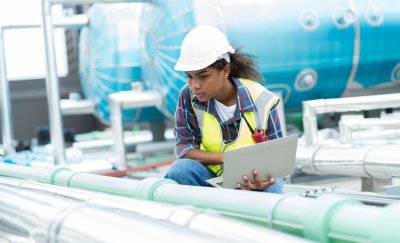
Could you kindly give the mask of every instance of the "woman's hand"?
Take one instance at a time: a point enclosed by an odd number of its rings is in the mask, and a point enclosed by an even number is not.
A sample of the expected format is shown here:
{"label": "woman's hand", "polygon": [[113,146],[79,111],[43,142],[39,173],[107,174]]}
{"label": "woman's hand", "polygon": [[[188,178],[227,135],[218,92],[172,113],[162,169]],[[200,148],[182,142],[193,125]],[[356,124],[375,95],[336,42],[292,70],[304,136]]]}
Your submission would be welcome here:
{"label": "woman's hand", "polygon": [[237,185],[239,189],[244,190],[253,190],[262,191],[264,190],[275,183],[275,178],[271,177],[269,177],[266,181],[262,181],[257,170],[255,170],[253,171],[254,183],[247,177],[249,176],[243,176],[244,184],[245,185],[243,185],[239,183]]}

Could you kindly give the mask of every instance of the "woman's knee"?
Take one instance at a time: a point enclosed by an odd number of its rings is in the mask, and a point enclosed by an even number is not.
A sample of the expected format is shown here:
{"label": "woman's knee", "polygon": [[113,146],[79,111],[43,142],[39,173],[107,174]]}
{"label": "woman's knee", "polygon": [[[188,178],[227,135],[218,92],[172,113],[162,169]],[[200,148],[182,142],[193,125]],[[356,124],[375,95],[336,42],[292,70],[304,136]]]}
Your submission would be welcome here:
{"label": "woman's knee", "polygon": [[281,178],[276,178],[276,179],[275,183],[266,189],[265,192],[275,193],[279,193],[279,194],[283,193],[284,180]]}
{"label": "woman's knee", "polygon": [[196,166],[197,166],[198,162],[194,160],[188,159],[178,159],[172,163],[166,175],[167,178],[174,179],[179,179],[188,175],[192,173],[190,172],[193,171]]}

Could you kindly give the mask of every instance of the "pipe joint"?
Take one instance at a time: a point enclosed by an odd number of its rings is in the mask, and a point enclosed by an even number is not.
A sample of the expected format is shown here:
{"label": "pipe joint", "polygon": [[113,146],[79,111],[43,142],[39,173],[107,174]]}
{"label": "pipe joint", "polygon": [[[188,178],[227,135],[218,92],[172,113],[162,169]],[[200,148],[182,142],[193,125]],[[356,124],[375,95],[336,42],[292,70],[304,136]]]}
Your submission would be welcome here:
{"label": "pipe joint", "polygon": [[319,197],[311,204],[306,213],[306,216],[304,222],[304,235],[309,239],[315,240],[319,242],[328,242],[327,238],[329,231],[329,222],[335,211],[339,208],[345,205],[354,204],[361,204],[361,202],[356,200],[339,197],[335,195],[326,195],[326,194]]}
{"label": "pipe joint", "polygon": [[135,197],[137,198],[149,200],[153,200],[155,191],[161,186],[167,184],[177,184],[176,182],[170,179],[158,178],[146,178],[139,182],[137,188],[138,188],[135,192]]}
{"label": "pipe joint", "polygon": [[62,166],[55,166],[54,168],[50,170],[46,177],[44,182],[50,184],[55,184],[56,180],[56,176],[62,172],[73,172],[70,169]]}

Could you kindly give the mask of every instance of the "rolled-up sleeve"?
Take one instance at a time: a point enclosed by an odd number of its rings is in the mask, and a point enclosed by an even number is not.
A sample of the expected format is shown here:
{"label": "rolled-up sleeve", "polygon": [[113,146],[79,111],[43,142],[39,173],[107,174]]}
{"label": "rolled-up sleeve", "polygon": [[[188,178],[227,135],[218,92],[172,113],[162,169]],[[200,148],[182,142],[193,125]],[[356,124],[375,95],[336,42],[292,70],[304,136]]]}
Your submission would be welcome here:
{"label": "rolled-up sleeve", "polygon": [[174,132],[176,139],[176,143],[175,152],[177,157],[180,158],[184,157],[191,150],[200,148],[201,140],[201,132],[198,126],[195,114],[192,106],[191,99],[190,91],[188,86],[184,86],[179,96],[178,102],[175,114],[175,125]]}

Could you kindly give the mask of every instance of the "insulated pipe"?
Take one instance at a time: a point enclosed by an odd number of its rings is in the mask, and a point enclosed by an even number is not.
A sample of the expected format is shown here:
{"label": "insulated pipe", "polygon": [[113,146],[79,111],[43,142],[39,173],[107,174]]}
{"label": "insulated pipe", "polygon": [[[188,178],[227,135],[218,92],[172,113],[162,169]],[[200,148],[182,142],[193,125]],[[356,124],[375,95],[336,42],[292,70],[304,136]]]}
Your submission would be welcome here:
{"label": "insulated pipe", "polygon": [[114,163],[119,170],[122,170],[127,168],[126,154],[126,150],[124,140],[124,129],[122,121],[123,120],[122,115],[122,108],[121,108],[119,103],[113,101],[112,96],[109,96],[110,100],[110,117],[111,125],[113,133],[113,141]]}
{"label": "insulated pipe", "polygon": [[368,144],[382,144],[382,141],[386,142],[383,144],[390,144],[394,142],[395,140],[400,138],[400,129],[394,129],[376,130],[370,129],[372,130],[354,131],[348,133],[347,137],[340,141],[343,143],[347,143]]}
{"label": "insulated pipe", "polygon": [[[56,19],[54,22],[54,27],[57,28],[80,29],[88,25],[89,20],[86,14],[78,14],[78,15],[74,15],[70,17],[65,17]],[[11,24],[4,23],[0,26],[2,26],[4,30],[9,29],[18,29],[35,28],[39,28],[42,26],[39,20],[36,24],[36,22],[22,23],[9,23]]]}
{"label": "insulated pipe", "polygon": [[154,142],[148,143],[141,143],[136,146],[136,153],[140,154],[142,156],[156,152],[161,153],[159,152],[169,153],[173,152],[176,145],[176,142],[171,140],[169,141]]}
{"label": "insulated pipe", "polygon": [[316,174],[334,174],[365,177],[387,178],[400,176],[400,150],[396,149],[379,148],[357,147],[342,145],[343,146],[330,147],[326,146],[308,147],[298,147],[296,157],[296,163],[305,173]]}
{"label": "insulated pipe", "polygon": [[[8,29],[33,28],[41,27],[40,23],[23,23],[25,24],[19,23],[21,24],[6,24],[0,25],[0,94],[1,98],[0,103],[1,115],[2,134],[4,154],[11,157],[15,155],[15,149],[13,143],[14,135],[13,137],[12,117],[10,101],[10,92],[9,88],[7,75],[5,55],[4,38],[4,31]],[[77,16],[66,18],[60,19],[56,24],[55,22],[55,27],[72,28],[80,28],[87,25],[88,19],[86,15],[75,15]]]}
{"label": "insulated pipe", "polygon": [[2,26],[0,26],[0,112],[1,122],[2,140],[4,155],[11,157],[15,155],[15,149],[13,143],[14,136],[13,135],[12,116],[11,109],[10,92],[7,75],[6,62],[5,57],[4,34],[4,30]]}
{"label": "insulated pipe", "polygon": [[54,196],[66,198],[88,203],[93,206],[122,210],[150,217],[154,219],[167,221],[174,224],[202,233],[222,238],[229,241],[250,242],[304,242],[301,239],[276,231],[222,217],[214,211],[195,208],[190,206],[176,206],[148,201],[132,199],[91,192],[45,184],[12,179],[0,178],[0,184],[26,191],[31,191],[49,194]]}
{"label": "insulated pipe", "polygon": [[56,197],[36,192],[22,191],[0,185],[0,200],[2,207],[0,211],[0,223],[2,230],[28,238],[34,242],[130,242],[134,241],[147,242],[157,242],[164,241],[171,242],[179,239],[185,242],[229,242],[221,237],[211,236],[188,229],[178,225],[154,219],[135,213],[90,205],[86,203],[76,202],[69,199]]}
{"label": "insulated pipe", "polygon": [[285,193],[295,194],[303,196],[303,197],[316,198],[323,194],[327,194],[331,193],[336,195],[340,195],[345,197],[359,200],[368,205],[381,206],[386,206],[393,203],[400,203],[400,196],[392,195],[385,195],[376,193],[368,192],[360,192],[351,190],[341,189],[334,187],[328,187],[312,186],[289,184],[285,184],[284,189]]}
{"label": "insulated pipe", "polygon": [[[400,242],[400,237],[398,233],[400,212],[400,205],[393,205],[383,208],[361,205],[360,201],[341,198],[334,195],[323,195],[315,199],[304,198],[299,196],[289,196],[278,194],[274,194],[203,187],[198,187],[178,185],[171,180],[163,179],[148,178],[141,181],[136,181],[136,187],[131,188],[129,197],[137,198],[176,204],[187,204],[203,208],[210,208],[218,211],[222,214],[264,225],[269,225],[273,228],[321,242],[350,240],[361,242],[369,241],[374,242]],[[109,188],[114,186],[116,190],[109,192],[115,195],[120,195],[119,188],[129,188],[126,184],[129,180],[111,177],[109,181],[101,180],[93,181],[96,177],[85,180],[93,185],[84,189],[105,192],[104,187]],[[52,180],[47,180],[59,185],[80,187],[80,183],[74,181],[81,180],[85,173],[77,173],[82,177],[77,177],[65,170],[48,170],[46,174]],[[18,178],[26,178],[26,171],[22,174],[18,174],[19,169],[24,170],[22,166],[7,164],[0,164],[0,175],[13,175]],[[29,171],[32,167],[26,167]]]}
{"label": "insulated pipe", "polygon": [[[366,139],[371,138],[373,139],[392,138],[400,137],[400,120],[393,118],[367,118],[363,119],[354,119],[344,120],[342,119],[339,123],[340,139],[341,143],[350,143],[354,140]],[[385,130],[371,130],[371,128],[380,128]]]}
{"label": "insulated pipe", "polygon": [[[48,101],[51,142],[53,153],[52,152],[54,164],[59,165],[65,164],[65,153],[63,131],[63,123],[61,114],[60,103],[59,83],[56,64],[54,41],[53,27],[51,8],[53,4],[71,4],[75,3],[78,4],[100,2],[106,3],[119,2],[147,2],[149,1],[131,0],[128,1],[124,0],[102,0],[98,1],[90,0],[53,0],[55,1],[47,0],[42,0],[42,21],[44,38],[45,42],[46,60],[47,73],[46,76],[46,85]],[[117,158],[117,162],[120,167],[124,166],[125,164]]]}
{"label": "insulated pipe", "polygon": [[[213,188],[183,186],[168,184],[164,184],[154,192],[154,200],[182,204],[189,204],[201,207],[211,207],[232,216],[246,215],[248,220],[262,221],[274,228],[286,232],[320,242],[344,242],[350,240],[357,242],[395,242],[400,239],[400,235],[397,233],[399,221],[385,212],[389,211],[400,216],[400,205],[394,205],[384,208],[380,208],[362,205],[359,201],[347,199],[333,195],[324,195],[314,200],[300,197],[254,192],[239,191],[223,189],[217,190]],[[379,230],[383,228],[379,223],[385,221],[386,232],[382,234]]]}
{"label": "insulated pipe", "polygon": [[326,99],[322,99],[307,101],[303,101],[303,123],[307,146],[311,146],[318,144],[318,137],[317,114],[327,113],[332,112],[339,112],[358,111],[378,109],[391,108],[396,108],[400,107],[400,94],[399,93],[395,94],[389,94],[381,95],[365,96],[346,98]]}
{"label": "insulated pipe", "polygon": [[150,1],[148,0],[46,0],[49,2],[53,4],[81,4],[100,3],[114,3],[129,2],[146,3]]}
{"label": "insulated pipe", "polygon": [[55,165],[60,165],[65,164],[65,152],[63,130],[63,124],[60,107],[60,101],[59,80],[58,78],[54,42],[53,25],[52,20],[51,9],[52,5],[46,0],[42,0],[42,21],[45,44],[46,66],[47,71],[46,76],[47,102],[48,102],[50,131],[53,161]]}
{"label": "insulated pipe", "polygon": [[121,170],[127,168],[126,159],[126,152],[123,133],[123,125],[122,110],[132,108],[140,108],[154,106],[158,106],[162,104],[163,98],[158,92],[149,90],[150,91],[139,91],[134,90],[130,91],[123,91],[111,94],[108,96],[110,101],[110,116],[112,132],[113,132],[114,146],[113,145],[114,150],[115,164],[117,168]]}

